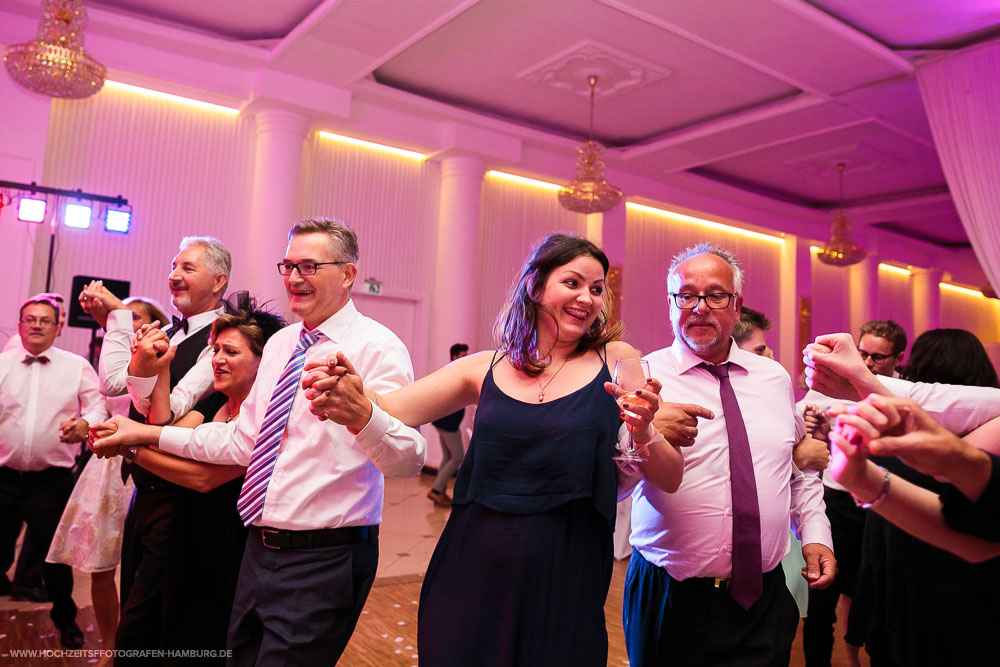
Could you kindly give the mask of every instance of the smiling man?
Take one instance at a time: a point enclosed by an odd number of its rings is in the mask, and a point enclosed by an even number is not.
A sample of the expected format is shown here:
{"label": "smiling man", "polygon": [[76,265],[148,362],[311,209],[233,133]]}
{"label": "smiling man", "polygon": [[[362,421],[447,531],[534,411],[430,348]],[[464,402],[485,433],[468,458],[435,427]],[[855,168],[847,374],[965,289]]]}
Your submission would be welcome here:
{"label": "smiling man", "polygon": [[800,614],[786,586],[780,563],[787,550],[789,521],[802,539],[810,587],[830,585],[835,571],[829,524],[824,513],[821,484],[816,474],[795,471],[791,452],[804,433],[803,420],[794,413],[791,379],[776,361],[740,349],[731,338],[742,304],[743,273],[732,252],[704,242],[682,251],[672,262],[667,279],[670,318],[675,336],[674,345],[647,355],[652,376],[662,381],[661,402],[693,402],[711,411],[715,417],[701,422],[693,445],[685,448],[683,481],[675,493],[667,494],[643,478],[633,491],[631,543],[634,549],[626,577],[623,617],[630,664],[639,666],[736,664],[745,665],[786,665]]}
{"label": "smiling man", "polygon": [[389,329],[358,312],[349,296],[357,275],[358,245],[354,232],[341,222],[319,218],[299,222],[291,228],[285,256],[278,264],[292,312],[303,320],[276,333],[265,346],[256,381],[236,420],[229,423],[208,423],[195,429],[143,427],[142,435],[119,432],[96,446],[150,443],[169,453],[210,463],[248,466],[237,508],[250,531],[241,567],[228,636],[232,665],[335,664],[350,638],[376,574],[384,476],[416,475],[423,466],[426,444],[421,435],[372,404],[369,420],[355,429],[315,418],[303,393],[301,374],[305,362],[343,353],[353,360],[367,387],[384,394],[412,381],[412,367],[406,347]]}
{"label": "smiling man", "polygon": [[[27,523],[36,546],[42,554],[47,553],[57,525],[74,484],[72,469],[80,442],[86,437],[89,424],[103,419],[107,414],[97,388],[97,376],[86,360],[79,356],[52,346],[59,331],[60,308],[45,296],[35,296],[20,308],[18,327],[21,345],[0,354],[0,594],[9,593],[10,585],[5,573],[13,561],[15,543],[23,521]],[[59,630],[63,647],[80,648],[85,641],[75,621],[77,609],[71,597],[73,584],[70,566],[45,562],[43,566],[45,588],[52,603],[51,618]]]}
{"label": "smiling man", "polygon": [[[129,455],[122,465],[123,475],[134,478],[136,491],[127,517],[122,545],[121,612],[115,648],[124,650],[165,648],[169,640],[167,629],[186,617],[186,601],[176,601],[167,595],[172,564],[168,556],[171,536],[179,530],[173,523],[179,498],[196,498],[196,492],[175,485],[131,462]],[[189,236],[181,240],[179,251],[172,261],[167,283],[173,307],[184,317],[161,324],[169,335],[169,344],[177,349],[169,365],[171,418],[181,417],[213,389],[212,351],[209,342],[210,325],[224,312],[221,302],[229,282],[232,256],[220,240],[205,236]],[[80,295],[81,306],[107,329],[99,363],[101,393],[112,396],[128,393],[133,403],[129,417],[143,422],[158,373],[145,355],[132,355],[130,347],[133,337],[132,312],[103,285],[92,283]],[[115,661],[125,664],[131,658],[121,655]]]}

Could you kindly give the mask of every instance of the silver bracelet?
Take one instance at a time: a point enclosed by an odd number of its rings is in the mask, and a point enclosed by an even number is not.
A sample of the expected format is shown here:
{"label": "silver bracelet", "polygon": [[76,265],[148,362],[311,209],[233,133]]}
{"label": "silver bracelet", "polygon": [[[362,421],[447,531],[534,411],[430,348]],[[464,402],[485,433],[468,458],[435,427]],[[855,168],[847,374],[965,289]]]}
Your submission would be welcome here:
{"label": "silver bracelet", "polygon": [[890,472],[882,466],[878,466],[880,470],[884,473],[884,479],[882,487],[877,497],[872,502],[867,502],[861,501],[852,491],[851,496],[858,508],[867,510],[875,508],[887,498],[890,486]]}

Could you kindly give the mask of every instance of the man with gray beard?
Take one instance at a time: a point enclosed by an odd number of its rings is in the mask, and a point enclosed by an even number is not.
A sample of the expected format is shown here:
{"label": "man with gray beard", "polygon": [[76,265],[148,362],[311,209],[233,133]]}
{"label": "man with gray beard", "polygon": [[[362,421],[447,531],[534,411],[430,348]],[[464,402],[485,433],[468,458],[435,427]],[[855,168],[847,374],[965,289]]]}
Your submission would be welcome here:
{"label": "man with gray beard", "polygon": [[656,665],[787,665],[799,615],[785,582],[780,563],[787,551],[789,522],[803,542],[804,576],[811,587],[829,586],[836,570],[820,480],[813,471],[801,472],[793,466],[792,449],[804,433],[803,419],[794,412],[791,379],[778,362],[740,349],[731,338],[742,304],[743,272],[732,252],[706,242],[686,249],[672,261],[667,280],[670,318],[675,336],[673,346],[648,354],[651,376],[662,380],[661,405],[681,401],[701,406],[714,417],[703,416],[693,444],[684,449],[684,478],[675,493],[667,493],[652,482],[655,459],[639,465],[643,475],[632,492],[632,556],[626,577],[623,616],[630,664],[646,667]]}

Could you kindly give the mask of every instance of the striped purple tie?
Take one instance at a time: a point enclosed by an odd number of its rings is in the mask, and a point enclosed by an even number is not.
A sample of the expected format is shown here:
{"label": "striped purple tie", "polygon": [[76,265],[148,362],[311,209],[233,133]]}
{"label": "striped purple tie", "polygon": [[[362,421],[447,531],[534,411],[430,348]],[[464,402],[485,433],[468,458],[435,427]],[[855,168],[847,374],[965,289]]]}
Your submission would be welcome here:
{"label": "striped purple tie", "polygon": [[236,507],[244,523],[247,527],[261,516],[268,483],[274,468],[283,434],[287,424],[295,394],[298,388],[307,349],[324,335],[319,332],[308,332],[303,328],[298,343],[275,387],[258,434],[245,479]]}
{"label": "striped purple tie", "polygon": [[720,394],[729,442],[730,474],[733,508],[732,583],[731,596],[742,608],[747,609],[761,597],[763,591],[760,517],[756,483],[747,431],[729,376],[729,362],[715,366],[706,363],[700,364],[720,380]]}

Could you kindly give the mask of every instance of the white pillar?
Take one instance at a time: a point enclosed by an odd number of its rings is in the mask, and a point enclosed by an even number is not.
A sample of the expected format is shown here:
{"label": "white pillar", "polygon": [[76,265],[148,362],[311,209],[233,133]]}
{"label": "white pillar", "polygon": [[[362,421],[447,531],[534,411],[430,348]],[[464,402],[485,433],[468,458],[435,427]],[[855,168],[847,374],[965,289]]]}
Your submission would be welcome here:
{"label": "white pillar", "polygon": [[874,252],[870,252],[861,262],[849,267],[849,303],[851,334],[856,337],[862,325],[875,318],[878,308],[878,258]]}
{"label": "white pillar", "polygon": [[428,351],[428,373],[449,362],[448,350],[453,343],[462,342],[469,344],[471,351],[476,351],[478,310],[478,268],[480,207],[482,183],[486,169],[485,162],[479,157],[455,156],[442,159],[435,287],[431,303],[430,347]]}
{"label": "white pillar", "polygon": [[779,313],[769,315],[772,321],[777,320],[777,342],[771,341],[777,353],[777,359],[786,369],[796,382],[802,365],[802,356],[801,351],[806,344],[812,341],[814,335],[808,322],[803,324],[800,315],[801,298],[811,296],[811,254],[808,241],[789,234],[784,237],[780,261],[780,270]]}
{"label": "white pillar", "polygon": [[289,228],[300,218],[299,183],[304,142],[310,127],[310,120],[301,114],[283,109],[263,109],[255,113],[256,133],[256,147],[246,259],[236,257],[235,262],[246,263],[240,269],[246,278],[246,286],[259,302],[270,300],[286,315],[290,315],[282,281],[275,267],[284,255]]}
{"label": "white pillar", "polygon": [[933,329],[940,328],[941,309],[940,284],[944,273],[938,269],[912,269],[913,303],[913,337],[915,338],[924,332]]}

